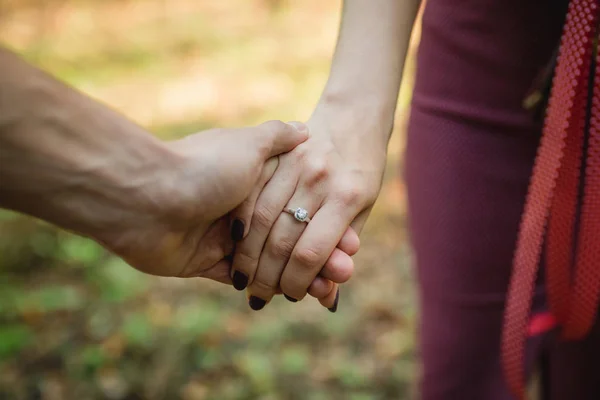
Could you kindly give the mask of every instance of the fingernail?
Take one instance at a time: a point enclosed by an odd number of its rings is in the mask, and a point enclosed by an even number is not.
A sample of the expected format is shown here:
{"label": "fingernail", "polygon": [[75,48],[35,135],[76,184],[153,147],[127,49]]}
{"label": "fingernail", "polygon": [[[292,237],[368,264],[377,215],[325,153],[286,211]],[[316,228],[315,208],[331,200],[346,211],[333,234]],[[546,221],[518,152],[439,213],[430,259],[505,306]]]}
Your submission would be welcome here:
{"label": "fingernail", "polygon": [[299,132],[308,132],[308,128],[307,125],[301,122],[297,121],[292,121],[287,123],[292,126]]}
{"label": "fingernail", "polygon": [[232,281],[233,285],[236,290],[240,291],[244,290],[247,286],[248,282],[248,278],[245,274],[241,272],[236,270],[233,275]]}
{"label": "fingernail", "polygon": [[289,301],[294,303],[298,301],[298,300],[289,296],[285,294],[284,293],[284,297]]}
{"label": "fingernail", "polygon": [[333,313],[335,313],[336,312],[338,307],[339,297],[340,291],[339,293],[339,288],[338,288],[335,299],[334,304],[331,308],[328,308],[329,311]]}
{"label": "fingernail", "polygon": [[231,237],[234,242],[238,242],[242,240],[244,233],[244,223],[239,219],[235,219],[232,224],[231,229]]}
{"label": "fingernail", "polygon": [[249,307],[256,311],[261,310],[266,305],[266,301],[255,296],[251,296],[249,300]]}

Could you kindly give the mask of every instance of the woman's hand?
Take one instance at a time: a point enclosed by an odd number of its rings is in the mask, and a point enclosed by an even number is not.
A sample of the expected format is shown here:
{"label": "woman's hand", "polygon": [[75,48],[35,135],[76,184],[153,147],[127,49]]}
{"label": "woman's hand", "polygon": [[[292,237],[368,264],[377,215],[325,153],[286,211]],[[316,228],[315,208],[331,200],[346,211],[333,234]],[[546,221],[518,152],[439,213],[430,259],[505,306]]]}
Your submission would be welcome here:
{"label": "woman's hand", "polygon": [[[353,135],[350,129],[359,129],[360,124],[349,124],[352,119],[340,119],[342,114],[322,112],[317,112],[308,123],[311,138],[290,152],[281,156],[276,172],[257,197],[254,206],[236,210],[234,218],[245,223],[244,237],[236,246],[233,263],[233,275],[242,274],[248,278],[250,297],[249,304],[254,309],[260,309],[281,289],[288,299],[301,300],[309,292],[320,300],[325,307],[333,307],[337,299],[337,286],[326,279],[339,283],[349,280],[353,267],[351,256],[358,250],[358,238],[355,232],[359,232],[378,194],[385,165],[386,145],[378,145],[377,139],[371,142],[359,140],[366,135]],[[309,223],[301,222],[282,210],[298,207],[306,209],[311,219]],[[325,265],[334,275],[324,270],[321,278],[315,279]]]}
{"label": "woman's hand", "polygon": [[[375,2],[361,1],[345,1],[341,24],[330,74],[318,106],[308,124],[311,132],[310,139],[280,159],[280,166],[257,200],[254,215],[238,215],[251,223],[248,235],[237,246],[233,267],[235,271],[245,275],[250,283],[250,306],[255,309],[261,309],[280,286],[289,299],[302,299],[308,291],[318,297],[324,306],[336,308],[337,288],[320,278],[310,284],[324,265],[351,265],[350,251],[343,251],[345,239],[340,240],[350,224],[355,231],[359,232],[379,191],[384,168],[387,145],[393,123],[405,58],[409,47],[411,32],[421,1],[400,1],[388,0]],[[294,220],[292,216],[281,212],[286,207],[304,207],[312,219],[308,225]]]}

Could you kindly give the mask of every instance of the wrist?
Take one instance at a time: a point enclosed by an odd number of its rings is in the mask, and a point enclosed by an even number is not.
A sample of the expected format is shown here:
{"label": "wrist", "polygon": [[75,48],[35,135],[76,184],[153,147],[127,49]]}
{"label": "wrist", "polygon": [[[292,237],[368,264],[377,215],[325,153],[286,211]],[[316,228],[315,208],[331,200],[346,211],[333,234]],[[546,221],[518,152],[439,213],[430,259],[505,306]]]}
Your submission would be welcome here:
{"label": "wrist", "polygon": [[309,126],[313,124],[326,127],[311,132],[311,136],[319,136],[326,135],[333,141],[337,148],[343,148],[350,152],[354,151],[362,158],[369,158],[376,162],[385,163],[388,143],[394,124],[395,102],[385,101],[375,96],[345,96],[340,93],[326,92],[321,98],[310,119]]}
{"label": "wrist", "polygon": [[104,167],[95,170],[83,180],[80,190],[73,194],[73,203],[88,211],[78,215],[83,233],[101,240],[105,233],[117,232],[121,229],[134,229],[151,221],[164,220],[167,212],[167,204],[173,192],[168,190],[178,157],[163,142],[132,124],[127,132],[120,132],[122,139],[119,148],[98,156]]}
{"label": "wrist", "polygon": [[39,194],[46,206],[41,211],[51,215],[41,217],[63,227],[104,242],[108,235],[125,230],[133,230],[137,227],[145,225],[149,221],[162,219],[165,207],[164,200],[168,195],[164,189],[173,163],[171,153],[166,150],[161,142],[149,136],[120,143],[121,147],[105,154],[95,154],[87,161],[82,158],[79,162],[72,164],[72,169],[64,179],[53,184],[54,189]]}
{"label": "wrist", "polygon": [[37,83],[15,94],[16,102],[29,100],[30,110],[21,112],[17,108],[11,120],[0,132],[0,150],[2,181],[0,185],[0,205],[36,217],[86,236],[101,240],[106,232],[118,230],[138,216],[154,217],[153,193],[165,174],[165,164],[171,157],[161,141],[111,110],[59,84],[42,77]]}

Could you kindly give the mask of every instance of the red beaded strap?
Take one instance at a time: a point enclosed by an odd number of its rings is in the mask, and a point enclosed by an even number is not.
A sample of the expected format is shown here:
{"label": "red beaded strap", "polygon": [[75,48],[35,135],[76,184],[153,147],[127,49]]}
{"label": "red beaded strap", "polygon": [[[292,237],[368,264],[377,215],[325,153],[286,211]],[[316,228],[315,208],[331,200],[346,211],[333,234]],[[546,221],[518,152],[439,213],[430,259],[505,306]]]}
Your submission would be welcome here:
{"label": "red beaded strap", "polygon": [[[597,35],[599,0],[572,0],[568,9],[541,141],[532,174],[516,247],[511,282],[509,286],[502,339],[502,365],[510,389],[519,400],[525,399],[524,351],[533,295],[544,239],[546,247],[546,279],[549,307],[562,329],[562,337],[568,339],[580,339],[588,333],[595,320],[600,294],[600,174],[600,71],[596,62],[594,74],[590,76],[594,42]],[[590,78],[594,79],[590,106]],[[583,197],[580,202],[580,187],[583,183]],[[577,225],[577,210],[581,219]],[[586,172],[582,178],[582,166]]]}

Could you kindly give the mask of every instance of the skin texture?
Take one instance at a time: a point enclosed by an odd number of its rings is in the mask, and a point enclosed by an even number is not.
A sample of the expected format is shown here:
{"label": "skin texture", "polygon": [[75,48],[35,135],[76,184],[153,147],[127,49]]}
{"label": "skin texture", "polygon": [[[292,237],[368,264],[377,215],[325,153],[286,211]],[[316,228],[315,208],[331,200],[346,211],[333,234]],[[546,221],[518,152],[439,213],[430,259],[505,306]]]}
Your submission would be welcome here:
{"label": "skin texture", "polygon": [[[336,307],[339,299],[338,287],[317,276],[324,265],[347,265],[359,242],[352,242],[348,252],[341,251],[339,244],[350,228],[359,233],[379,193],[402,73],[412,28],[420,1],[370,0],[346,0],[344,4],[342,24],[329,79],[317,107],[308,122],[310,138],[290,152],[281,156],[276,172],[258,196],[251,216],[247,209],[237,210],[235,217],[246,221],[245,237],[237,244],[233,265],[234,272],[239,271],[249,278],[250,307],[260,310],[280,288],[287,297],[299,300],[309,293],[319,298],[325,307]],[[280,212],[286,207],[307,209],[312,220],[308,225],[296,222],[290,215]]]}

